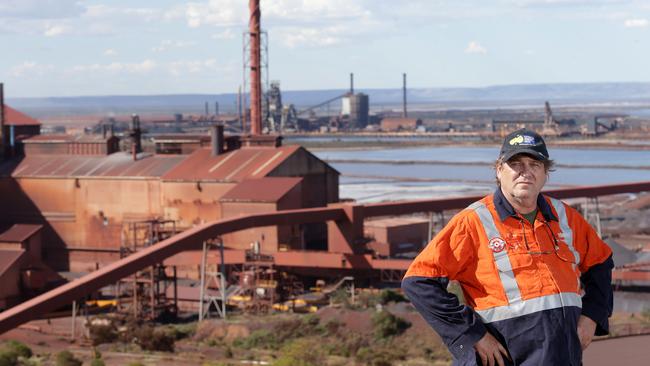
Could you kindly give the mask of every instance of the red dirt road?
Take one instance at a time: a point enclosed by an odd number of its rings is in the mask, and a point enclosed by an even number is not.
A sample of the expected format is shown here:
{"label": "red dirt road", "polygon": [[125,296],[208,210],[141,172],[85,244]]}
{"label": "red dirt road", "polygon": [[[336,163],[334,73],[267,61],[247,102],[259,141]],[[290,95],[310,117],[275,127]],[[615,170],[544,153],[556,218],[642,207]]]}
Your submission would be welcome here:
{"label": "red dirt road", "polygon": [[614,365],[623,366],[650,365],[650,335],[645,336],[625,337],[593,342],[585,352],[583,356],[583,362],[584,366],[609,366]]}

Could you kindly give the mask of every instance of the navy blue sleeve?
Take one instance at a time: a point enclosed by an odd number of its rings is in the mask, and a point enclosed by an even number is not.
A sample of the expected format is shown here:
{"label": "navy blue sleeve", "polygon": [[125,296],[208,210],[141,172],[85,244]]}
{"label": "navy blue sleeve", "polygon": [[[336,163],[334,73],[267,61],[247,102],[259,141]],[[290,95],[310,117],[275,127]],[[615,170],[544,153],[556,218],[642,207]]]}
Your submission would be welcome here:
{"label": "navy blue sleeve", "polygon": [[402,288],[417,310],[428,323],[441,337],[454,357],[458,360],[475,360],[475,351],[473,347],[486,333],[486,328],[475,312],[467,306],[461,304],[456,296],[447,291],[448,279],[440,277],[436,278],[414,276],[404,278],[402,282]]}
{"label": "navy blue sleeve", "polygon": [[580,279],[583,285],[585,294],[582,299],[582,314],[595,321],[597,325],[595,335],[599,336],[609,334],[609,326],[608,319],[611,315],[613,310],[613,293],[611,284],[612,274],[612,270],[614,266],[612,256],[602,263],[590,267],[587,271],[582,274]]}

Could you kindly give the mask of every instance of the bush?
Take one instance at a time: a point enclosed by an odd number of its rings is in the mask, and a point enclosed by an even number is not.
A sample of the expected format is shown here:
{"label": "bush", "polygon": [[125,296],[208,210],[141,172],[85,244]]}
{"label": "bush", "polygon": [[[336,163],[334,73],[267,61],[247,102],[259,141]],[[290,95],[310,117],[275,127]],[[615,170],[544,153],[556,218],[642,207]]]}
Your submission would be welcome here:
{"label": "bush", "polygon": [[320,325],[318,316],[312,314],[302,317],[296,317],[280,320],[271,325],[271,329],[259,329],[251,333],[248,337],[236,339],[233,343],[234,346],[246,349],[260,348],[274,350],[280,349],[285,343],[294,339],[327,333],[327,328]]}
{"label": "bush", "polygon": [[356,361],[368,366],[392,366],[395,361],[404,359],[405,357],[404,351],[395,347],[387,348],[389,347],[372,347],[374,348],[365,347],[358,350],[356,357]]}
{"label": "bush", "polygon": [[12,366],[18,364],[19,359],[28,359],[32,356],[32,352],[30,348],[24,344],[17,341],[11,340],[6,342],[0,350],[0,366]]}
{"label": "bush", "polygon": [[402,333],[411,326],[411,323],[386,311],[381,311],[373,315],[372,319],[374,335],[378,339],[384,339],[401,334]]}
{"label": "bush", "polygon": [[390,289],[386,289],[381,291],[379,296],[379,300],[382,305],[385,305],[391,302],[395,302],[396,303],[401,302],[405,302],[407,301],[405,297],[401,294],[396,291]]}
{"label": "bush", "polygon": [[246,349],[260,348],[276,350],[279,349],[282,341],[282,339],[269,330],[265,329],[261,329],[252,332],[248,337],[244,338],[240,338],[236,339],[233,343],[234,346]]}
{"label": "bush", "polygon": [[136,342],[143,350],[152,351],[156,351],[173,352],[174,350],[175,339],[174,335],[170,334],[163,329],[156,329],[152,326],[148,325],[144,325],[134,331],[133,334]]}
{"label": "bush", "polygon": [[58,366],[81,366],[83,362],[74,357],[74,355],[69,351],[66,350],[59,352],[56,357],[55,365]]}
{"label": "bush", "polygon": [[281,356],[273,363],[273,366],[320,366],[325,364],[325,355],[321,349],[321,345],[319,341],[308,339],[298,339],[283,347]]}
{"label": "bush", "polygon": [[91,324],[88,327],[89,332],[90,336],[93,346],[107,343],[111,343],[118,339],[118,332],[116,326],[111,322],[107,320],[106,322]]}
{"label": "bush", "polygon": [[103,360],[98,358],[96,358],[91,361],[90,366],[105,366],[105,364]]}

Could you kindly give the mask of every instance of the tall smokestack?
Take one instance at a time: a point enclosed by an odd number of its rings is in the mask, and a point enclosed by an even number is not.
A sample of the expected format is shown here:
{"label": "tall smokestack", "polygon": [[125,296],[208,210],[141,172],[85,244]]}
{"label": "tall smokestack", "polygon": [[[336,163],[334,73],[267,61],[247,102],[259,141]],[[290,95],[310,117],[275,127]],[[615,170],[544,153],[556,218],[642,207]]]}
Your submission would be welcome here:
{"label": "tall smokestack", "polygon": [[4,127],[6,123],[5,105],[4,100],[4,87],[3,83],[0,83],[0,158],[4,157],[4,151],[6,144],[6,137],[4,133]]}
{"label": "tall smokestack", "polygon": [[209,114],[209,106],[207,101],[206,101],[204,106],[205,108],[205,116],[207,117]]}
{"label": "tall smokestack", "polygon": [[408,115],[407,114],[407,78],[406,73],[403,73],[403,116],[405,119]]}
{"label": "tall smokestack", "polygon": [[131,132],[132,142],[132,150],[133,160],[137,160],[137,153],[141,153],[142,151],[141,136],[142,132],[140,126],[140,117],[136,114],[132,114],[132,128]]}
{"label": "tall smokestack", "polygon": [[350,94],[353,95],[354,95],[354,74],[352,73],[350,73]]}
{"label": "tall smokestack", "polygon": [[215,116],[218,116],[219,114],[219,103],[217,102],[215,102]]}
{"label": "tall smokestack", "polygon": [[251,69],[250,74],[251,86],[250,90],[251,126],[251,135],[257,135],[261,134],[262,118],[261,114],[262,110],[261,85],[261,47],[260,34],[261,36],[260,25],[261,14],[260,7],[260,0],[249,0],[249,4],[250,18],[249,23],[250,45],[250,65]]}

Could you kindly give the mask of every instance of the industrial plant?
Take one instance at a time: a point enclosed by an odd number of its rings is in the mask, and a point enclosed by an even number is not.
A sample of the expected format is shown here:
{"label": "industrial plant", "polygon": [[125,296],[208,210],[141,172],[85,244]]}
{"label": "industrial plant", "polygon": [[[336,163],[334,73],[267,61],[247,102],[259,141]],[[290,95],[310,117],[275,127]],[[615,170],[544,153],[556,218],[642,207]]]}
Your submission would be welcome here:
{"label": "industrial plant", "polygon": [[[236,114],[221,114],[217,102],[211,115],[208,101],[202,116],[181,115],[147,117],[137,114],[102,118],[84,133],[75,135],[55,130],[49,131],[36,119],[4,103],[4,85],[0,84],[0,297],[0,334],[57,311],[75,315],[79,305],[153,321],[197,313],[198,318],[225,317],[230,313],[310,312],[328,303],[328,296],[340,289],[353,296],[355,288],[397,288],[409,263],[452,214],[478,199],[474,196],[417,201],[362,204],[341,199],[339,191],[340,172],[303,146],[287,143],[285,137],[293,134],[380,133],[472,135],[494,139],[524,125],[550,137],[603,135],[626,127],[626,114],[600,114],[584,125],[574,118],[554,115],[548,102],[544,105],[544,117],[525,115],[490,115],[472,123],[453,121],[443,112],[408,111],[406,74],[402,74],[401,110],[372,112],[368,94],[355,91],[353,73],[348,91],[313,106],[299,108],[283,99],[279,81],[263,82],[264,41],[260,23],[259,1],[251,1],[245,68],[248,90],[240,91]],[[600,196],[650,191],[650,182],[558,189],[548,192],[559,198],[596,200]],[[648,262],[631,262],[614,272],[617,286],[649,286]],[[332,113],[315,113],[336,104]]]}

